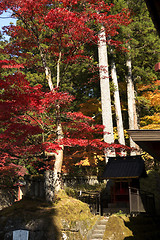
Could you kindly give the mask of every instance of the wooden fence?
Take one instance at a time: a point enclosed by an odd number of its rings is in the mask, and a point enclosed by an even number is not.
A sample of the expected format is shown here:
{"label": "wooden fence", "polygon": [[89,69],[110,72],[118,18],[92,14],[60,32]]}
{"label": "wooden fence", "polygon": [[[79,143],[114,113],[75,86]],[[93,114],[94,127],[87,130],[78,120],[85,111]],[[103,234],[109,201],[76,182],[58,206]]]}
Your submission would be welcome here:
{"label": "wooden fence", "polygon": [[130,213],[147,212],[145,213],[154,214],[155,212],[155,205],[154,194],[144,191],[140,190],[136,188],[131,188],[130,186],[129,191],[129,199]]}

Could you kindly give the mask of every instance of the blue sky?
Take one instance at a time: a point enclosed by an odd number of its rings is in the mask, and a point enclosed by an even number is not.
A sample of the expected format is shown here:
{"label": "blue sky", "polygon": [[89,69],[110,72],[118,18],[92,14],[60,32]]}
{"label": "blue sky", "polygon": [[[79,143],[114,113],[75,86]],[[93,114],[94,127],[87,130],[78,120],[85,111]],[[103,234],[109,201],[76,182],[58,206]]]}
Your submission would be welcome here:
{"label": "blue sky", "polygon": [[11,12],[7,11],[8,12],[4,12],[1,16],[0,14],[0,31],[1,31],[3,26],[6,26],[10,24],[10,22],[14,23],[15,24],[16,23],[16,19],[9,17],[11,16]]}

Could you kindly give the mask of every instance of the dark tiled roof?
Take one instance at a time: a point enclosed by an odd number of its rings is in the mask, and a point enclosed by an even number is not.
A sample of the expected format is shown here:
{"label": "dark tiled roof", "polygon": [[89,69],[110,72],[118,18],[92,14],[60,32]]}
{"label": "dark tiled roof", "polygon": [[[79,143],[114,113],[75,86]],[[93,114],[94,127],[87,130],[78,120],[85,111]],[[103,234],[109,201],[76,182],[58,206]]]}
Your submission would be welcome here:
{"label": "dark tiled roof", "polygon": [[109,158],[108,164],[107,162],[106,167],[102,177],[106,179],[117,178],[135,178],[142,177],[146,176],[146,174],[144,162],[141,156],[131,156],[127,157],[119,157],[113,158],[115,157]]}

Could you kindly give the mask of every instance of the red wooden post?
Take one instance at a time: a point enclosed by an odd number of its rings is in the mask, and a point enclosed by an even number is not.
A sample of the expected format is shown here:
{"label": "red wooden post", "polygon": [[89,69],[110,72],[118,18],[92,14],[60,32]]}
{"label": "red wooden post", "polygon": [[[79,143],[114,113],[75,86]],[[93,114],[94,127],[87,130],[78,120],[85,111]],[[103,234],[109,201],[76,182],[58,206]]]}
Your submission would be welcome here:
{"label": "red wooden post", "polygon": [[18,186],[18,201],[22,200],[20,199],[21,195],[20,190],[20,186]]}
{"label": "red wooden post", "polygon": [[16,201],[20,201],[22,198],[23,192],[22,194],[21,186],[18,186],[18,200]]}

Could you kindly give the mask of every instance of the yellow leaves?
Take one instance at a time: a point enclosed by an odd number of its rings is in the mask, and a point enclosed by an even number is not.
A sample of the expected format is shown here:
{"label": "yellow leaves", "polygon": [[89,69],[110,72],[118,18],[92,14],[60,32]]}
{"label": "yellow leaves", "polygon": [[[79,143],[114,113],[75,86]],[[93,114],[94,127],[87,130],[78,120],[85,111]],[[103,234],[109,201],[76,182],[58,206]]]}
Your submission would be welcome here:
{"label": "yellow leaves", "polygon": [[156,107],[156,105],[159,109],[160,107],[160,91],[157,90],[157,91],[153,93],[150,95],[151,99],[151,104]]}
{"label": "yellow leaves", "polygon": [[84,103],[80,104],[80,111],[85,115],[92,117],[96,114],[99,114],[97,113],[101,112],[101,104],[97,99],[93,98],[91,99],[90,99]]}
{"label": "yellow leaves", "polygon": [[140,128],[143,129],[160,129],[160,113],[155,113],[154,115],[150,116],[146,116],[142,118],[140,123],[142,127]]}
{"label": "yellow leaves", "polygon": [[115,127],[113,128],[114,134],[114,140],[120,139],[119,138],[117,130],[117,127]]}
{"label": "yellow leaves", "polygon": [[149,85],[140,84],[138,85],[138,89],[141,93],[141,97],[139,97],[139,103],[145,108],[153,114],[152,116],[145,116],[142,118],[141,119],[140,123],[141,129],[160,129],[160,80],[155,80],[148,84]]}
{"label": "yellow leaves", "polygon": [[78,165],[85,166],[90,166],[90,163],[88,157],[84,158],[86,159],[79,161],[81,162],[76,163],[75,166],[80,166]]}
{"label": "yellow leaves", "polygon": [[149,92],[143,94],[143,96],[147,98],[147,100],[149,100],[151,105],[155,107],[159,107],[160,109],[160,91],[159,90],[155,90],[154,92],[149,91]]}
{"label": "yellow leaves", "polygon": [[103,155],[99,155],[95,154],[95,158],[97,159],[97,163],[99,159],[99,161],[104,161],[104,156]]}
{"label": "yellow leaves", "polygon": [[148,90],[152,89],[153,85],[152,84],[146,85],[142,84],[138,84],[137,89],[138,87],[138,91],[150,91]]}
{"label": "yellow leaves", "polygon": [[155,112],[152,116],[146,116],[142,118],[141,119],[140,123],[141,127],[141,129],[160,129],[160,89],[160,80],[157,80],[152,83],[153,84],[145,85],[139,85],[138,88],[142,93],[141,100],[142,98],[141,104],[148,108],[148,111]]}
{"label": "yellow leaves", "polygon": [[145,152],[143,152],[142,158],[144,161],[148,160],[146,161],[150,160],[153,160],[154,158],[152,156]]}
{"label": "yellow leaves", "polygon": [[78,150],[80,151],[76,151],[70,155],[71,154],[67,155],[64,155],[64,161],[67,168],[67,164],[69,168],[69,165],[80,166],[89,166],[91,165],[89,154],[90,153],[84,150]]}
{"label": "yellow leaves", "polygon": [[158,80],[154,81],[152,84],[146,85],[140,85],[138,86],[138,90],[142,92],[142,96],[146,98],[151,106],[155,108],[156,110],[160,109],[160,89],[159,91],[160,81]]}
{"label": "yellow leaves", "polygon": [[141,128],[142,129],[160,129],[160,124],[150,124],[148,125]]}
{"label": "yellow leaves", "polygon": [[[117,130],[117,127],[115,127],[113,128],[114,134],[114,140],[118,140],[119,138]],[[124,135],[125,139],[129,139],[129,136],[127,130],[124,130]]]}
{"label": "yellow leaves", "polygon": [[80,158],[79,162],[76,163],[75,166],[80,166],[78,165],[85,166],[92,166],[90,165],[95,166],[97,165],[99,161],[103,161],[104,160],[104,156],[100,155],[95,154],[97,153],[84,152],[77,155],[80,157],[81,155],[81,160]]}

